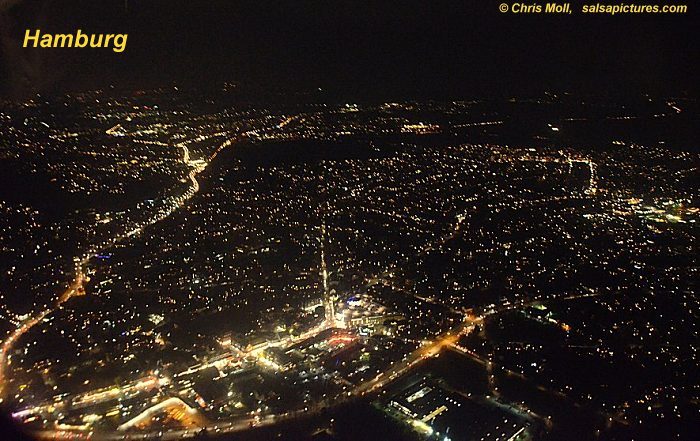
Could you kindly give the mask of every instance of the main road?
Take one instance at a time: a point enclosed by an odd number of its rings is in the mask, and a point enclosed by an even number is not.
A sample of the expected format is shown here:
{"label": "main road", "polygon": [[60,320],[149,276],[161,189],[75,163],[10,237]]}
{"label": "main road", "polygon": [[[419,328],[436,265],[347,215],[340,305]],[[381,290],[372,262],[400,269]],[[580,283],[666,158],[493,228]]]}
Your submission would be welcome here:
{"label": "main road", "polygon": [[[60,294],[53,306],[39,312],[21,322],[5,339],[0,346],[0,404],[4,401],[7,393],[8,367],[11,363],[11,353],[14,347],[22,336],[73,297],[84,294],[84,282],[88,280],[85,274],[85,268],[95,254],[105,251],[123,240],[139,234],[147,227],[165,219],[181,207],[199,191],[200,187],[196,178],[222,150],[229,147],[256,130],[252,130],[228,139],[218,147],[206,162],[191,160],[189,150],[187,146],[188,140],[174,145],[183,150],[182,162],[191,169],[187,176],[191,183],[188,189],[181,195],[174,197],[166,198],[167,204],[151,217],[137,224],[127,227],[127,231],[117,235],[92,248],[83,256],[75,259],[76,265],[73,279],[67,289]],[[200,141],[209,137],[201,137],[192,141]]]}

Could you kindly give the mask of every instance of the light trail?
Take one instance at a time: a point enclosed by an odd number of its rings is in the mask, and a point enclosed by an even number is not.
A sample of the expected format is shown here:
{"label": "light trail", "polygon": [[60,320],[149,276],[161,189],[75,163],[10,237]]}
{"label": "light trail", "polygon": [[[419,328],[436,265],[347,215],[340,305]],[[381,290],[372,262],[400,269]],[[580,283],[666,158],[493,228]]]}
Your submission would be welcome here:
{"label": "light trail", "polygon": [[[85,274],[85,267],[96,254],[102,253],[123,240],[142,233],[144,229],[167,218],[180,208],[200,190],[200,185],[196,178],[198,174],[205,170],[220,151],[234,144],[242,138],[248,135],[251,131],[227,140],[218,147],[206,162],[191,160],[187,142],[182,142],[175,145],[183,151],[182,162],[193,169],[187,175],[191,183],[190,187],[180,196],[169,198],[171,202],[164,211],[159,211],[157,215],[149,218],[145,222],[139,223],[132,228],[128,226],[129,231],[116,236],[92,248],[83,256],[75,259],[76,263],[75,275],[69,286],[58,298],[53,307],[45,309],[23,322],[9,334],[0,346],[0,404],[5,399],[7,380],[7,368],[11,363],[10,353],[20,337],[51,314],[74,296],[85,294],[84,287],[84,282],[88,280]],[[199,138],[193,141],[203,140]]]}
{"label": "light trail", "polygon": [[152,417],[169,408],[174,408],[178,407],[183,408],[189,413],[196,414],[201,418],[196,409],[188,405],[178,397],[171,397],[148,408],[133,418],[124,423],[117,428],[118,431],[124,431],[149,421]]}
{"label": "light trail", "polygon": [[59,297],[54,308],[45,309],[36,315],[24,321],[4,340],[0,348],[0,403],[4,400],[5,386],[7,382],[6,375],[6,368],[11,362],[9,354],[19,338],[37,324],[42,321],[57,308],[72,297],[76,295],[80,295],[84,294],[84,289],[83,284],[86,279],[81,265],[77,265],[76,275],[71,284]]}

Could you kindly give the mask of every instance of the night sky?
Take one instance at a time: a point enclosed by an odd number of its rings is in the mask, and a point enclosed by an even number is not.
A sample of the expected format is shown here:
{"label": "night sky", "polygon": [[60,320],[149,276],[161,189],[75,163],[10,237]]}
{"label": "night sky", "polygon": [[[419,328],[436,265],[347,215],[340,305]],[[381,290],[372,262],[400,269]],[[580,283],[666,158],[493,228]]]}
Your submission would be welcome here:
{"label": "night sky", "polygon": [[[205,86],[228,81],[291,89],[326,88],[350,97],[455,97],[534,93],[545,90],[626,93],[696,93],[697,84],[697,15],[692,1],[687,15],[601,16],[512,15],[498,12],[498,0],[368,1],[323,0],[263,1],[129,0],[128,12],[123,0],[61,1],[0,1],[0,28],[2,33],[0,82],[3,95],[17,97],[40,91],[84,90],[114,86],[132,89],[178,84]],[[74,33],[77,28],[89,33],[129,33],[128,44],[123,54],[106,49],[21,49],[21,42],[26,28],[52,32]],[[661,4],[671,0],[649,0]]]}

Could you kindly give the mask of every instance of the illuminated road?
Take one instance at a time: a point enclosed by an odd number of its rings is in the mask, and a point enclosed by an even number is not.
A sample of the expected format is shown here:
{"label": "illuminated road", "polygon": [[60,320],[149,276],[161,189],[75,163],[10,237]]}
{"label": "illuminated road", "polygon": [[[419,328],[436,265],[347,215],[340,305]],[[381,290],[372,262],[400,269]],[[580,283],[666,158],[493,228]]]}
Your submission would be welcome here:
{"label": "illuminated road", "polygon": [[[335,398],[332,403],[318,402],[301,409],[275,415],[252,415],[187,429],[160,431],[140,431],[126,434],[119,431],[113,432],[95,433],[93,438],[110,440],[155,438],[162,439],[176,439],[196,435],[203,427],[212,432],[226,433],[246,430],[253,426],[271,425],[285,420],[312,415],[321,411],[328,406],[376,392],[417,366],[424,360],[436,355],[445,348],[454,346],[460,335],[469,331],[482,322],[483,318],[470,315],[466,315],[463,322],[437,337],[430,343],[420,347],[400,361],[392,365],[384,372],[372,379],[358,385],[342,397]],[[247,351],[235,350],[220,355],[206,362],[191,367],[175,375],[177,377],[219,364],[233,363],[246,357],[254,356],[260,360],[265,348],[273,346],[287,346],[312,336],[328,328],[326,321],[297,338],[287,337]],[[168,379],[149,376],[124,386],[98,390],[86,393],[69,400],[73,405],[80,404],[91,405],[105,400],[109,400],[137,390],[143,390],[169,384]],[[128,424],[120,426],[122,430],[137,426],[173,403],[171,398],[167,398],[145,410]],[[51,439],[71,437],[78,439],[85,438],[89,432],[58,430],[42,430],[33,433],[41,439]],[[36,413],[47,406],[37,406],[17,413],[13,416]],[[268,366],[274,370],[276,366]]]}
{"label": "illuminated road", "polygon": [[[5,399],[7,378],[7,368],[11,363],[11,357],[10,353],[20,337],[59,308],[72,297],[85,294],[84,287],[84,282],[88,280],[85,274],[85,267],[94,255],[104,251],[124,240],[140,233],[147,227],[165,219],[181,207],[199,191],[200,185],[196,178],[222,150],[234,144],[242,138],[254,131],[249,131],[238,136],[227,140],[218,147],[206,162],[191,160],[186,141],[175,145],[183,151],[182,162],[191,169],[187,176],[191,183],[189,187],[182,195],[166,199],[169,203],[155,215],[140,223],[127,227],[127,232],[116,236],[92,248],[83,256],[75,259],[76,263],[75,275],[69,286],[59,297],[53,306],[38,313],[22,322],[0,345],[0,403]],[[198,138],[189,142],[198,142],[219,134]]]}
{"label": "illuminated road", "polygon": [[[178,408],[184,409],[184,414],[179,416],[179,420],[188,421],[188,425],[197,427],[195,421],[206,421],[196,410],[188,405],[178,397],[171,397],[147,409],[133,418],[119,426],[116,430],[121,431],[127,430],[131,428],[149,424],[151,419],[159,413],[168,410],[177,412]],[[200,424],[201,427],[206,424]],[[173,414],[178,416],[178,413]]]}
{"label": "illuminated road", "polygon": [[11,362],[9,354],[18,339],[30,329],[43,320],[57,308],[72,297],[76,295],[84,295],[84,290],[83,285],[86,279],[82,269],[82,265],[78,265],[75,277],[68,288],[59,297],[54,308],[44,310],[32,317],[26,320],[18,327],[4,340],[0,349],[0,402],[2,402],[4,397],[6,381],[6,368]]}
{"label": "illuminated road", "polygon": [[559,158],[538,156],[527,154],[519,159],[523,161],[530,161],[550,163],[565,163],[569,165],[569,169],[571,170],[574,163],[584,164],[589,170],[589,182],[585,192],[588,194],[597,194],[597,164],[590,159],[586,158],[566,156],[566,158]]}
{"label": "illuminated road", "polygon": [[438,354],[446,347],[453,346],[457,341],[461,335],[470,331],[483,320],[481,317],[466,315],[463,322],[449,331],[438,336],[430,343],[420,347],[410,354],[403,360],[393,365],[386,371],[382,373],[370,380],[357,386],[352,392],[354,395],[364,395],[376,391],[397,378],[403,375],[422,361]]}

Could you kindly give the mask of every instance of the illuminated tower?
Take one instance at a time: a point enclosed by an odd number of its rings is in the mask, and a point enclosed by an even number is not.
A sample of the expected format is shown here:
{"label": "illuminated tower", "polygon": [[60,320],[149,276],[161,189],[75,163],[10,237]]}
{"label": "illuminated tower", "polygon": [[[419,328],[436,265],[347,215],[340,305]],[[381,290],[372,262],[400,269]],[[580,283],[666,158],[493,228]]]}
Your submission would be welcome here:
{"label": "illuminated tower", "polygon": [[325,322],[328,327],[333,327],[335,324],[335,302],[329,288],[328,276],[328,272],[326,264],[325,247],[326,226],[324,218],[321,226],[320,249],[321,266],[320,270],[320,274],[322,278],[324,294],[323,295],[323,301],[325,312]]}

